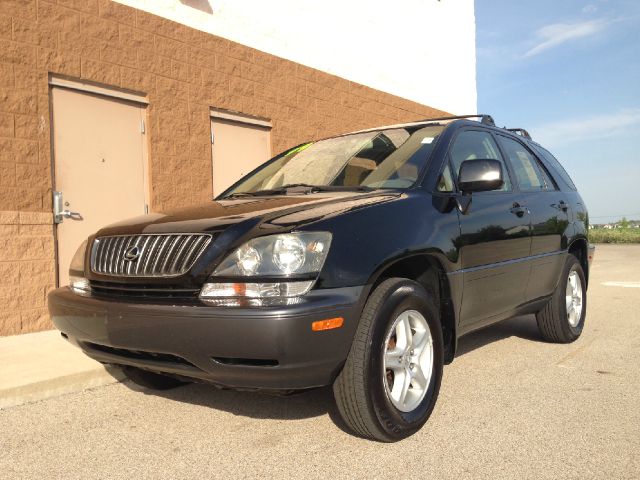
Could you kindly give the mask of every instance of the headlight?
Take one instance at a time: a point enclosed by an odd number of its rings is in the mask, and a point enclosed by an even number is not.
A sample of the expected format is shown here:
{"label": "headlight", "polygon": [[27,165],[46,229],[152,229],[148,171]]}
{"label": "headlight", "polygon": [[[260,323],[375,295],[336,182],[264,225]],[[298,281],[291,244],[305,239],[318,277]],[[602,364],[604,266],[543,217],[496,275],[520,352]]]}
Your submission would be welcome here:
{"label": "headlight", "polygon": [[[331,241],[331,234],[327,232],[304,232],[298,233],[271,235],[250,240],[226,257],[212,275],[214,281],[216,276],[224,281],[208,283],[203,286],[200,297],[205,299],[209,298],[288,298],[304,295],[310,290],[325,261]],[[229,282],[230,277],[242,277],[233,282]],[[259,282],[260,277],[265,278],[266,282]]]}
{"label": "headlight", "polygon": [[316,274],[321,270],[331,242],[331,234],[327,232],[315,232],[311,233],[297,233],[273,235],[252,239],[230,254],[218,267],[211,276],[218,277],[234,277],[239,276],[256,277],[260,276],[265,277]]}
{"label": "headlight", "polygon": [[69,278],[70,288],[76,293],[82,294],[90,291],[90,286],[88,281],[84,275],[84,269],[85,257],[87,246],[87,239],[80,246],[76,252],[71,262],[69,273]]}

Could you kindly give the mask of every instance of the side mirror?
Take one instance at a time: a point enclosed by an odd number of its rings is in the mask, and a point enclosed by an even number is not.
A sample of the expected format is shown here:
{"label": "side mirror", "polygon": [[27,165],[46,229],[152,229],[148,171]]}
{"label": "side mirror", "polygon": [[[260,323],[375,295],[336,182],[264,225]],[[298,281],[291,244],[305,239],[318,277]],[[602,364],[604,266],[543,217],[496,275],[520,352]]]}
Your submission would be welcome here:
{"label": "side mirror", "polygon": [[503,186],[504,182],[501,162],[494,159],[477,159],[473,160],[466,160],[461,164],[458,177],[458,182],[460,190],[464,193],[498,190]]}

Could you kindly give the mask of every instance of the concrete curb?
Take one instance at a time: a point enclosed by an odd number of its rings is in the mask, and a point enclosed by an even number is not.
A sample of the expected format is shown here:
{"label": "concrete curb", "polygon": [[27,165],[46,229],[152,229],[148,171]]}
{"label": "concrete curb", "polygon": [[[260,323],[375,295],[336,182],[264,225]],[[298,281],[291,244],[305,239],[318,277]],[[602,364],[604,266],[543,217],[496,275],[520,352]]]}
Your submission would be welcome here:
{"label": "concrete curb", "polygon": [[0,338],[0,409],[2,409],[95,387],[111,384],[123,380],[124,376],[118,369],[107,368],[86,356],[77,348],[62,339],[57,331],[43,332]]}

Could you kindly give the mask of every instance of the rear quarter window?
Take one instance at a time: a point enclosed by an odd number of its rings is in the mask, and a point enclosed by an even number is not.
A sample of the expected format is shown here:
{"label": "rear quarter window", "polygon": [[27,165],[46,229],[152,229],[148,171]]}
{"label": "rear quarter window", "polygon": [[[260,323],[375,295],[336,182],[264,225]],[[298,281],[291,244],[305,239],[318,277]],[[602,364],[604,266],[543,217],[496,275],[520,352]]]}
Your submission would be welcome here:
{"label": "rear quarter window", "polygon": [[541,156],[552,170],[552,174],[554,173],[561,177],[564,182],[573,190],[578,190],[569,175],[564,168],[560,163],[549,151],[542,147],[538,145],[534,144],[529,144],[534,150],[537,153]]}

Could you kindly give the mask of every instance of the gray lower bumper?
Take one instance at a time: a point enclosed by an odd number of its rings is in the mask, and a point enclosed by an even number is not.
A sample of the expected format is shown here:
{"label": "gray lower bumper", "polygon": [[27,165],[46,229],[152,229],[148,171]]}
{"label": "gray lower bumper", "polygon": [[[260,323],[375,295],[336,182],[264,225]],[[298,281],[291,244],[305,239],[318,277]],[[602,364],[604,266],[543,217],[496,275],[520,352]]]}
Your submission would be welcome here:
{"label": "gray lower bumper", "polygon": [[[48,303],[53,322],[62,333],[91,357],[103,363],[126,365],[198,379],[233,388],[280,389],[298,389],[327,385],[332,382],[347,357],[360,314],[364,287],[352,287],[311,291],[300,304],[283,307],[214,307],[201,304],[173,305],[143,303],[79,296],[64,287],[50,293]],[[345,325],[339,329],[317,332],[311,330],[312,321],[343,316]]]}

